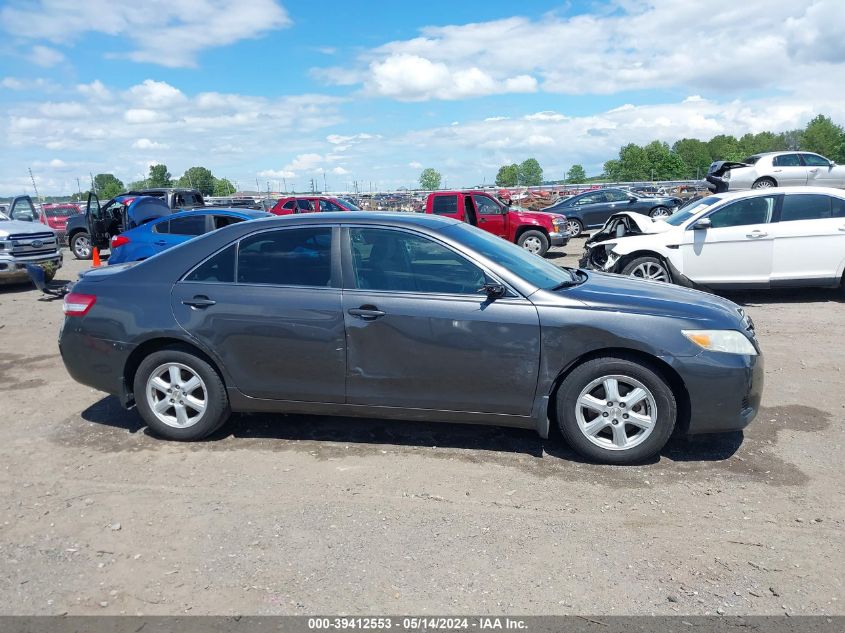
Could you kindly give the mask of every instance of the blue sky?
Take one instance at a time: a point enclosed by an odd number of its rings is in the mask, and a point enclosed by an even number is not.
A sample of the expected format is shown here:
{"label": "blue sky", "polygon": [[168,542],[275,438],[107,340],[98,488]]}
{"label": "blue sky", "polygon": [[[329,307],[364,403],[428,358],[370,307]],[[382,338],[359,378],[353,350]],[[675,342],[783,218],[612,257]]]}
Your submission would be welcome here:
{"label": "blue sky", "polygon": [[594,173],[626,143],[785,129],[800,126],[820,111],[845,123],[845,3],[838,0],[750,0],[708,16],[699,3],[676,0],[613,0],[605,2],[361,2],[249,0],[152,0],[142,3],[119,0],[6,0],[0,7],[0,121],[4,140],[0,148],[0,196],[32,191],[27,168],[32,168],[42,193],[68,193],[89,173],[112,172],[125,182],[142,178],[150,164],[163,161],[176,177],[193,165],[203,165],[247,188],[285,183],[303,189],[312,177],[338,191],[352,185],[385,189],[414,185],[423,166],[439,169],[451,187],[491,182],[499,165],[536,156],[550,179],[560,178],[574,162]]}

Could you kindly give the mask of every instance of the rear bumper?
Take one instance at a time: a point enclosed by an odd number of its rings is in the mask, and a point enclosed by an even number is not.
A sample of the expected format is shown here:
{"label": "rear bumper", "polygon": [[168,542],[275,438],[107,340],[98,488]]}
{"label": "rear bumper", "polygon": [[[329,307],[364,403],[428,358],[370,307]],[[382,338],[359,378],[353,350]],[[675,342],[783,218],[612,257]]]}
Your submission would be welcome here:
{"label": "rear bumper", "polygon": [[570,238],[569,234],[554,232],[549,233],[550,241],[550,245],[556,247],[565,246],[568,242]]}
{"label": "rear bumper", "polygon": [[75,381],[103,392],[120,396],[124,402],[127,390],[123,379],[125,366],[132,347],[123,343],[96,338],[79,332],[78,317],[66,317],[59,336],[59,349],[64,364],[69,374]]}
{"label": "rear bumper", "polygon": [[683,380],[689,396],[690,411],[688,433],[695,434],[726,432],[741,430],[753,421],[759,411],[764,385],[764,364],[762,356],[747,356],[714,352],[703,352],[697,356],[678,359],[673,365]]}

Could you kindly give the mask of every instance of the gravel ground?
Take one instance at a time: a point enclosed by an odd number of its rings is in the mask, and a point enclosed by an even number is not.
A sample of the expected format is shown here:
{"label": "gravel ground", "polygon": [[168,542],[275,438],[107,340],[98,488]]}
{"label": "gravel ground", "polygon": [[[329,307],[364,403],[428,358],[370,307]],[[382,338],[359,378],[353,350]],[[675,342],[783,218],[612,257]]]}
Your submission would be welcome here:
{"label": "gravel ground", "polygon": [[[334,613],[845,614],[842,457],[845,410],[843,294],[832,290],[732,294],[754,318],[766,357],[766,388],[762,412],[746,433],[693,440],[673,440],[656,462],[638,467],[607,467],[584,463],[555,436],[546,442],[523,430],[293,416],[238,416],[208,442],[173,444],[149,437],[135,411],[123,411],[115,399],[73,382],[62,367],[56,343],[62,307],[26,287],[0,288],[0,614],[297,614]],[[84,266],[67,254],[59,278],[72,279]],[[583,241],[574,241],[555,261],[574,263]]]}

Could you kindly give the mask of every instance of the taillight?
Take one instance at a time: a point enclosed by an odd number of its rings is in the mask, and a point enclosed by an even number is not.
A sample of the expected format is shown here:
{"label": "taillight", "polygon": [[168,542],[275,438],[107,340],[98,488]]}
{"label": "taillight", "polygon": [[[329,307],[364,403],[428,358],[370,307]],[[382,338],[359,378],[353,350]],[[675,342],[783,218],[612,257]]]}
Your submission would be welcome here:
{"label": "taillight", "polygon": [[71,292],[65,296],[63,303],[63,311],[66,316],[84,316],[96,302],[96,296]]}
{"label": "taillight", "polygon": [[110,244],[110,248],[114,249],[130,242],[129,238],[123,235],[117,235],[112,238]]}

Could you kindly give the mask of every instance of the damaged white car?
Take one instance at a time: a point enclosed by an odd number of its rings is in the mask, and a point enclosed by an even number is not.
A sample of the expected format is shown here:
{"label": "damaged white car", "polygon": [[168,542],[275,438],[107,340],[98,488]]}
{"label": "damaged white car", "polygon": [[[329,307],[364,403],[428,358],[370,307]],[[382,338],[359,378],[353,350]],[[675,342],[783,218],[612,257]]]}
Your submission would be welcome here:
{"label": "damaged white car", "polygon": [[613,215],[598,233],[587,240],[580,265],[585,268],[689,286],[702,286],[716,289],[818,286],[823,287],[842,287],[845,270],[845,191],[830,188],[796,187],[782,190],[761,190],[716,194],[699,199],[666,219],[653,219],[640,214],[624,212]]}

